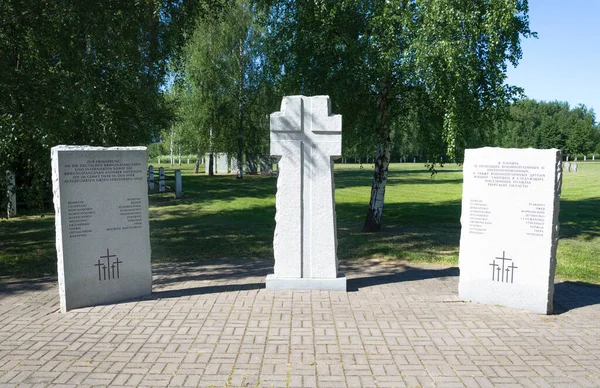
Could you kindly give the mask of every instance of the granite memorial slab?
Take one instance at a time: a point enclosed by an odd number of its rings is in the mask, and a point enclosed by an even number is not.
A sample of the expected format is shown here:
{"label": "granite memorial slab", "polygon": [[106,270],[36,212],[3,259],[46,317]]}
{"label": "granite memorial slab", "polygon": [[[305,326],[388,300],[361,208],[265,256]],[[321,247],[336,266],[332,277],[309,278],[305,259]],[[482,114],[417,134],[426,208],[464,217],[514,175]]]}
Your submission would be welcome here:
{"label": "granite memorial slab", "polygon": [[56,146],[51,149],[53,193],[55,212],[56,241],[60,306],[62,313],[77,308],[118,302],[151,294],[152,282],[150,245],[148,219],[148,190],[146,174],[147,158],[146,147],[119,147],[109,148],[78,146]]}
{"label": "granite memorial slab", "polygon": [[227,153],[217,153],[216,156],[216,173],[219,174],[228,174],[229,172],[228,167],[228,158]]}
{"label": "granite memorial slab", "polygon": [[463,171],[463,187],[459,265],[460,269],[459,288],[459,297],[464,300],[522,309],[545,314],[552,314],[558,231],[558,220],[562,175],[561,150],[512,149],[490,148],[466,149]]}
{"label": "granite memorial slab", "polygon": [[270,290],[289,289],[346,290],[346,278],[338,273],[336,222],[333,171],[333,159],[341,157],[342,115],[332,115],[329,96],[306,97],[302,96],[289,96],[283,98],[280,111],[270,115],[270,154],[278,161],[279,171],[277,183],[276,206],[276,224],[273,244],[275,261],[274,274],[267,275],[266,286]]}

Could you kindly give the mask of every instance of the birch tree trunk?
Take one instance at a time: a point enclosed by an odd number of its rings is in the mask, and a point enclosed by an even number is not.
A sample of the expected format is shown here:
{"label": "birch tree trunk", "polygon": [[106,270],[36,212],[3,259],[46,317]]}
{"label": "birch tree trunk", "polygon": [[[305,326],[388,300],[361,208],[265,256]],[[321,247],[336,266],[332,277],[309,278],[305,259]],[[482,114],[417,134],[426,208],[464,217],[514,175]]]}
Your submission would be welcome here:
{"label": "birch tree trunk", "polygon": [[199,170],[200,163],[202,156],[200,150],[201,149],[197,149],[197,159],[195,163],[194,172],[194,174],[198,174]]}
{"label": "birch tree trunk", "polygon": [[209,165],[208,175],[210,176],[214,176],[214,161],[213,152],[211,151],[209,155],[209,159],[208,161]]}
{"label": "birch tree trunk", "polygon": [[367,215],[363,229],[364,232],[379,232],[381,229],[385,191],[387,183],[388,169],[391,152],[391,139],[389,127],[388,87],[384,86],[379,98],[379,114],[376,132],[380,140],[377,146],[377,154],[374,163],[374,172],[369,206]]}
{"label": "birch tree trunk", "polygon": [[387,183],[388,169],[391,151],[391,144],[389,136],[384,141],[377,146],[377,156],[375,162],[373,181],[369,206],[367,215],[363,229],[364,232],[379,232],[381,229],[385,191]]}
{"label": "birch tree trunk", "polygon": [[170,144],[170,166],[173,167],[174,163],[174,134],[173,129],[171,129]]}
{"label": "birch tree trunk", "polygon": [[244,134],[243,119],[243,114],[244,104],[243,100],[244,84],[244,69],[242,65],[243,61],[243,43],[240,39],[239,43],[238,60],[240,68],[239,71],[238,88],[238,119],[237,160],[237,166],[238,170],[237,175],[238,180],[243,178],[243,150],[244,146],[243,141]]}

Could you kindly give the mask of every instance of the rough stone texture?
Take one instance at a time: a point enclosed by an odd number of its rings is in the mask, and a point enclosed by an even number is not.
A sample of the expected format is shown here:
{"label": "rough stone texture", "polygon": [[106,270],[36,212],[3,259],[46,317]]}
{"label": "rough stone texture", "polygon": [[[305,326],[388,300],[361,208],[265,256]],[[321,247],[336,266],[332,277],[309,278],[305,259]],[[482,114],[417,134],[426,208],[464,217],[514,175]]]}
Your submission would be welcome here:
{"label": "rough stone texture", "polygon": [[522,149],[480,148],[465,151],[459,266],[460,271],[459,295],[462,299],[528,310],[539,313],[551,314],[553,306],[554,280],[558,239],[558,219],[562,174],[561,152],[555,149],[547,150]]}
{"label": "rough stone texture", "polygon": [[216,173],[221,174],[227,174],[229,173],[228,166],[228,157],[226,153],[216,153],[216,162],[215,160],[216,168]]}
{"label": "rough stone texture", "polygon": [[65,312],[75,308],[117,302],[150,294],[152,278],[150,260],[150,246],[148,220],[148,198],[146,181],[147,152],[145,147],[121,147],[109,148],[78,146],[56,146],[51,149],[53,190],[55,207],[56,243],[58,262],[58,277],[61,311]]}
{"label": "rough stone texture", "polygon": [[271,292],[264,290],[264,277],[272,268],[272,261],[217,261],[213,262],[153,264],[153,295],[124,303],[78,309],[66,314],[59,314],[55,278],[0,282],[0,387],[88,387],[92,386],[129,387],[251,387],[276,388],[412,387],[600,387],[600,287],[574,282],[556,283],[556,315],[547,316],[504,307],[462,302],[457,295],[458,269],[438,266],[415,266],[408,263],[365,260],[339,263],[348,278],[348,292],[296,291]]}
{"label": "rough stone texture", "polygon": [[[333,159],[341,156],[341,115],[331,115],[330,101],[328,96],[306,97],[302,96],[290,96],[283,99],[280,112],[273,113],[270,120],[271,132],[271,155],[279,159],[278,164],[279,171],[276,200],[276,226],[274,240],[274,253],[275,261],[274,276],[267,278],[267,288],[274,289],[286,288],[285,284],[292,289],[298,287],[294,282],[304,285],[312,283],[317,290],[323,282],[306,282],[298,279],[329,279],[341,289],[345,289],[345,279],[338,280],[337,245],[333,171]],[[288,282],[276,282],[275,279],[286,279]]]}

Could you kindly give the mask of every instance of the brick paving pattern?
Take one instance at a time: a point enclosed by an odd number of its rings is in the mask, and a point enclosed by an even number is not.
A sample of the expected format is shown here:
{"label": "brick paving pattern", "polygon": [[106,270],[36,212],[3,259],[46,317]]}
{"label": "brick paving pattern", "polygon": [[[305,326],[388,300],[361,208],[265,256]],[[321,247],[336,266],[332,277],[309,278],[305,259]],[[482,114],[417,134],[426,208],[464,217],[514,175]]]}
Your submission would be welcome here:
{"label": "brick paving pattern", "polygon": [[348,277],[348,292],[293,291],[271,292],[264,289],[264,278],[272,269],[272,263],[255,261],[194,264],[154,264],[153,296],[118,304],[84,308],[60,315],[56,279],[0,283],[0,387],[89,387],[93,386],[156,387],[454,387],[600,387],[600,287],[568,282],[556,284],[555,315],[545,316],[507,308],[463,302],[457,296],[458,272],[456,268],[425,266],[418,267],[370,261],[346,265],[343,269]]}

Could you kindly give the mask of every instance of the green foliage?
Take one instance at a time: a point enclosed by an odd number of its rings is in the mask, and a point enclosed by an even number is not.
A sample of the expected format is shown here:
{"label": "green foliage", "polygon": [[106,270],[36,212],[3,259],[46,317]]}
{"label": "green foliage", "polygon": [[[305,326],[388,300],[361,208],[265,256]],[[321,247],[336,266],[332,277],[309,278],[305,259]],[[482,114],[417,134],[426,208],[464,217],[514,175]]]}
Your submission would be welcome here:
{"label": "green foliage", "polygon": [[344,116],[344,146],[347,156],[358,150],[373,155],[377,142],[384,142],[393,131],[396,146],[421,149],[438,158],[444,154],[461,156],[465,147],[484,144],[495,121],[505,107],[521,90],[504,85],[507,62],[517,64],[521,56],[520,37],[535,35],[528,29],[527,0],[464,1],[444,0],[402,1],[364,0],[324,1],[297,1],[288,0],[271,3],[268,24],[267,53],[279,94],[329,94],[332,98],[335,112]]}
{"label": "green foliage", "polygon": [[257,21],[259,10],[248,0],[230,0],[226,11],[218,19],[199,19],[192,35],[184,50],[184,54],[176,74],[177,78],[172,89],[172,97],[177,106],[177,123],[173,129],[187,146],[198,150],[237,153],[239,161],[244,153],[254,157],[264,153],[268,148],[267,89],[264,83],[263,66],[264,61],[261,43],[262,30]]}
{"label": "green foliage", "polygon": [[600,126],[595,123],[595,116],[593,110],[589,110],[583,104],[571,110],[567,102],[549,102],[527,99],[518,101],[511,106],[507,118],[497,125],[496,144],[505,147],[557,148],[562,149],[564,154],[571,156],[588,154],[593,152],[600,142]]}
{"label": "green foliage", "polygon": [[72,144],[106,146],[121,145],[141,145],[150,141],[152,136],[169,125],[172,115],[161,89],[168,61],[183,41],[184,15],[193,15],[209,2],[157,0],[131,1],[127,0],[79,1],[4,0],[0,13],[0,154],[0,171],[15,171],[21,196],[31,195],[30,202],[39,207],[50,195],[49,149],[56,144]]}
{"label": "green foliage", "polygon": [[277,92],[283,94],[329,95],[333,102],[333,111],[344,116],[344,156],[376,154],[370,201],[364,228],[367,233],[381,231],[384,198],[389,164],[394,146],[412,154],[426,155],[434,161],[439,161],[442,156],[460,161],[465,148],[485,144],[496,120],[520,90],[505,85],[507,62],[517,64],[521,56],[520,38],[534,35],[529,29],[527,0],[408,0],[398,1],[376,0],[310,0],[299,2],[294,0],[272,1],[264,0],[269,8],[266,49],[271,75],[277,85]]}

